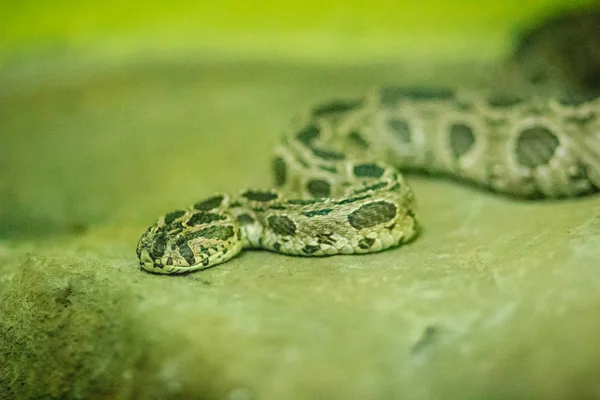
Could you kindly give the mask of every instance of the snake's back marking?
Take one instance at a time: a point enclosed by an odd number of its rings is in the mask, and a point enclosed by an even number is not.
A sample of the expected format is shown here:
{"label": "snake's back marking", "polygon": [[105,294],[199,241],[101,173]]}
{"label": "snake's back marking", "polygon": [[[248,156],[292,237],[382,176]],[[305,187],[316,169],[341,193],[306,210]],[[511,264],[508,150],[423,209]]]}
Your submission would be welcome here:
{"label": "snake's back marking", "polygon": [[397,246],[415,237],[418,228],[413,192],[398,171],[409,170],[452,176],[495,191],[522,198],[571,197],[597,192],[600,186],[600,99],[551,98],[481,94],[464,91],[385,88],[371,93],[361,100],[332,102],[318,106],[296,119],[276,149],[272,164],[276,190],[244,190],[236,195],[220,194],[198,202],[188,209],[173,211],[163,216],[142,235],[136,249],[142,269],[158,273],[182,273],[204,268],[226,261],[245,248],[262,248],[281,253],[306,256],[319,256],[376,252]]}

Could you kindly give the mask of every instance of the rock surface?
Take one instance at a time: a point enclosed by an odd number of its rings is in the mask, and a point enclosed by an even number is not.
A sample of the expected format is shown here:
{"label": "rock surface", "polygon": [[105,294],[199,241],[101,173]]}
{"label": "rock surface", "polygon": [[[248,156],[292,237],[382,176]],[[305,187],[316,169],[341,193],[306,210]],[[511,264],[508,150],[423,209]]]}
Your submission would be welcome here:
{"label": "rock surface", "polygon": [[295,111],[321,100],[358,95],[373,85],[391,82],[477,82],[483,71],[458,68],[311,67],[299,65],[214,63],[137,63],[91,71],[70,66],[27,77],[17,70],[0,73],[0,163],[0,398],[227,398],[231,399],[502,398],[599,398],[600,392],[600,197],[551,202],[520,202],[442,180],[412,178],[424,228],[420,238],[405,247],[369,256],[341,256],[318,259],[289,257],[260,251],[246,252],[221,266],[182,277],[155,276],[138,270],[134,249],[139,235],[160,214],[218,192],[270,185],[268,170],[270,150]]}

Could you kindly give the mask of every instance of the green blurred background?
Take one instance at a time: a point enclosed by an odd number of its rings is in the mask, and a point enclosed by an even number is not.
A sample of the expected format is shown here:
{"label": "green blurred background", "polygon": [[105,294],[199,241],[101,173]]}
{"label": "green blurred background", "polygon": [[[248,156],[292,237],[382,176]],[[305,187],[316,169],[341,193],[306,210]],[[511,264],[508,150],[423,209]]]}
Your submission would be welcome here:
{"label": "green blurred background", "polygon": [[580,7],[593,2],[582,0],[520,0],[486,1],[468,0],[374,1],[348,0],[288,2],[264,0],[180,1],[175,2],[151,1],[73,1],[58,0],[53,2],[35,1],[0,1],[0,57],[6,60],[30,49],[51,50],[106,51],[117,55],[143,49],[151,51],[194,50],[209,51],[213,54],[256,57],[260,55],[325,60],[329,63],[335,61],[386,59],[400,55],[421,56],[485,58],[505,53],[510,48],[510,41],[505,40],[521,28],[555,11]]}

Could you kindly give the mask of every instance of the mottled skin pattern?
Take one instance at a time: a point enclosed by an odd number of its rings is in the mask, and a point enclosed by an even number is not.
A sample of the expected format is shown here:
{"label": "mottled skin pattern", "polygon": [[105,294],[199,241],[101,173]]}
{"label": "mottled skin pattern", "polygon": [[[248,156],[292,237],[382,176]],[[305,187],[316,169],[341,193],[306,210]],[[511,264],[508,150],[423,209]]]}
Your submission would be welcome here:
{"label": "mottled skin pattern", "polygon": [[140,264],[145,270],[158,273],[178,273],[194,271],[226,261],[245,248],[262,248],[281,253],[308,256],[318,256],[375,252],[396,246],[413,238],[418,231],[413,192],[399,173],[400,169],[454,177],[497,192],[525,199],[573,197],[597,192],[600,187],[600,100],[552,97],[495,96],[464,91],[386,88],[374,91],[360,101],[336,101],[319,106],[296,119],[278,147],[273,162],[276,190],[245,190],[237,195],[217,195],[197,203],[193,207],[168,213],[142,235],[137,247]]}

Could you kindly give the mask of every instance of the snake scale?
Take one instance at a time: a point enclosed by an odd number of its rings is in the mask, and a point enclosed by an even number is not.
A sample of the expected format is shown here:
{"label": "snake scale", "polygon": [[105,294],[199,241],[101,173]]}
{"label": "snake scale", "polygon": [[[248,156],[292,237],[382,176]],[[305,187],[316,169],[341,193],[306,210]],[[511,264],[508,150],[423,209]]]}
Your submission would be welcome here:
{"label": "snake scale", "polygon": [[294,120],[276,150],[272,163],[276,189],[264,190],[243,190],[238,195],[218,194],[198,202],[189,208],[173,211],[163,216],[142,235],[137,247],[137,254],[141,268],[154,273],[184,273],[213,266],[232,258],[244,248],[261,248],[281,253],[305,256],[320,256],[376,252],[397,246],[414,238],[419,229],[413,192],[399,170],[450,176],[497,192],[525,199],[573,197],[597,192],[600,187],[600,98],[551,97],[490,94],[465,90],[390,87],[374,90],[357,101],[333,101],[313,108]]}

